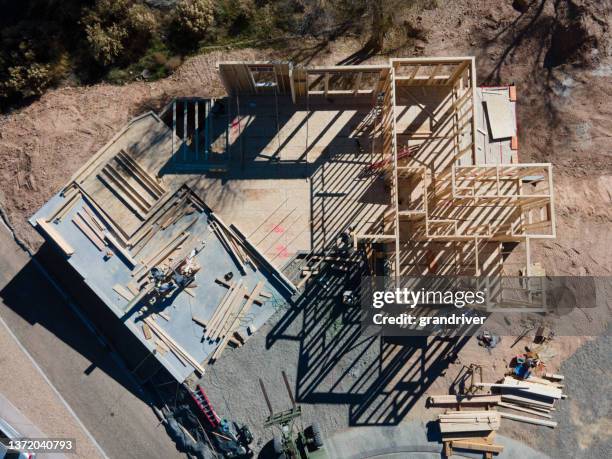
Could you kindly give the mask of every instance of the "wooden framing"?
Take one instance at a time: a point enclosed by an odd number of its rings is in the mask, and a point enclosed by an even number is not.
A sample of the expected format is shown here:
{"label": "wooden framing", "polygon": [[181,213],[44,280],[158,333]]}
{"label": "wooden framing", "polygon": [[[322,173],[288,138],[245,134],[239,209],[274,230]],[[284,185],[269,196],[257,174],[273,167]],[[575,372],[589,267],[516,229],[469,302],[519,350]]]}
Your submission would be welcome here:
{"label": "wooden framing", "polygon": [[[474,247],[474,265],[476,274],[483,271],[479,257],[481,244],[489,242],[526,242],[531,239],[556,237],[552,169],[549,163],[475,165],[477,132],[476,119],[476,73],[474,57],[395,58],[382,65],[366,65],[299,67],[289,66],[287,74],[291,96],[294,102],[315,97],[331,98],[336,96],[371,97],[380,111],[379,125],[382,147],[382,158],[377,161],[388,182],[391,195],[391,205],[384,217],[384,231],[364,231],[353,235],[354,244],[378,242],[394,244],[394,272],[399,275],[403,272],[401,247],[409,241],[401,228],[409,224],[410,238],[425,242],[453,242]],[[434,127],[451,126],[448,132],[413,133],[409,138],[417,149],[428,142],[449,140],[454,147],[444,168],[430,169],[425,163],[417,167],[405,159],[404,145],[400,156],[398,138],[407,136],[398,130],[398,89],[415,87],[427,91],[447,91],[451,100],[443,111],[434,110],[418,100],[409,92],[401,93],[431,119]],[[406,205],[402,203],[406,183],[413,180],[421,183],[413,186],[422,200]],[[524,181],[541,176],[536,191],[523,187]],[[243,81],[234,83],[244,89]],[[488,214],[495,217],[487,222]]]}

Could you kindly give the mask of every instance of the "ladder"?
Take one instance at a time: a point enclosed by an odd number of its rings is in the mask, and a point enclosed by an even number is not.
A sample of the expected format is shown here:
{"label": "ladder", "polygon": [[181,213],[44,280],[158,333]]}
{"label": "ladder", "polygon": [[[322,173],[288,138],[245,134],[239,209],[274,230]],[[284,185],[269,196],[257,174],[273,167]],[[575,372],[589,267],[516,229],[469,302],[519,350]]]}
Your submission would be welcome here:
{"label": "ladder", "polygon": [[200,385],[196,385],[195,390],[188,390],[191,396],[195,403],[198,407],[206,420],[212,429],[216,429],[220,423],[220,419],[214,410],[210,401],[206,395],[204,391]]}

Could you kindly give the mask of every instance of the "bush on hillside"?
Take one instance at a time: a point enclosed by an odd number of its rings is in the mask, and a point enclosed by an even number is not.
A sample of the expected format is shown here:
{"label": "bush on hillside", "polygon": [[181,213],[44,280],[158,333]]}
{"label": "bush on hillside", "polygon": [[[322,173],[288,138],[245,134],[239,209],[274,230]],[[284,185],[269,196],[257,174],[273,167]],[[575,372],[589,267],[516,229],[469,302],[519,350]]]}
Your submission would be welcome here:
{"label": "bush on hillside", "polygon": [[90,53],[96,62],[105,67],[123,60],[126,61],[143,52],[156,26],[155,17],[146,5],[135,3],[130,0],[96,0],[94,7],[85,9],[81,23],[83,24],[87,41],[89,45]]}
{"label": "bush on hillside", "polygon": [[205,38],[214,21],[214,9],[212,0],[182,0],[177,4],[175,14],[175,27],[188,38],[199,41]]}

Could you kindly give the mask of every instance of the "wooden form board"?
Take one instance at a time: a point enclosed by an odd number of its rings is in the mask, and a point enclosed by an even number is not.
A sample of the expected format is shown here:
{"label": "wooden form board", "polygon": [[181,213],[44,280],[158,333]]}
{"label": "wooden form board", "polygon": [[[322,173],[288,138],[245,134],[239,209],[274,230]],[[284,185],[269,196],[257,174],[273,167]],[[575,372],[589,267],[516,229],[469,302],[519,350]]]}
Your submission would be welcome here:
{"label": "wooden form board", "polygon": [[486,99],[484,102],[487,119],[492,139],[496,140],[510,138],[516,135],[516,122],[511,109],[509,99],[504,95],[496,95],[488,94]]}

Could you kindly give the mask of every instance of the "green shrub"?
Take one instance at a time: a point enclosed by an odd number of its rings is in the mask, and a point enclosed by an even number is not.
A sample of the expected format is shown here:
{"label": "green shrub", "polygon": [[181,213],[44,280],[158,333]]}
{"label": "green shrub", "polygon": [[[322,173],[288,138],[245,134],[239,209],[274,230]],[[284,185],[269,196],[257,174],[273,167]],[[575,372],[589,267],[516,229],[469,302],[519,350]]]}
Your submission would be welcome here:
{"label": "green shrub", "polygon": [[101,64],[106,66],[114,62],[120,56],[124,49],[123,41],[128,35],[128,31],[116,24],[113,24],[105,28],[99,23],[86,26],[87,40],[91,49],[92,54],[95,60]]}
{"label": "green shrub", "polygon": [[214,13],[213,2],[210,0],[182,0],[177,4],[175,14],[175,26],[181,32],[187,34],[192,40],[200,40],[205,38],[214,21]]}
{"label": "green shrub", "polygon": [[6,97],[18,95],[24,98],[41,95],[47,87],[51,81],[50,66],[46,64],[34,63],[29,65],[8,67],[8,78],[0,84],[0,95]]}
{"label": "green shrub", "polygon": [[156,18],[149,8],[141,4],[133,4],[127,12],[127,23],[132,31],[141,35],[148,36],[156,29],[157,25]]}
{"label": "green shrub", "polygon": [[94,7],[85,9],[81,22],[84,28],[91,55],[97,63],[105,67],[110,65],[129,61],[145,51],[153,32],[157,26],[155,17],[149,8],[142,4],[136,3],[130,0],[96,0]]}

